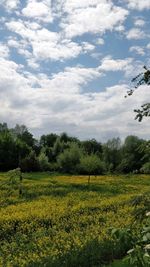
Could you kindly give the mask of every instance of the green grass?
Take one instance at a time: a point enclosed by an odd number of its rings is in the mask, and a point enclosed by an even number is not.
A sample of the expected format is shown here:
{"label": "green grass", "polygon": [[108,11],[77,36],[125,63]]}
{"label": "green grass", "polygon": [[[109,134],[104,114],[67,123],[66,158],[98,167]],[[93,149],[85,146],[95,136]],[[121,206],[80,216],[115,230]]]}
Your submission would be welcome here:
{"label": "green grass", "polygon": [[122,260],[117,260],[115,261],[110,265],[106,267],[129,267],[129,265]]}
{"label": "green grass", "polygon": [[[9,184],[9,178],[6,173],[0,173],[0,207],[0,266],[17,267],[23,266],[32,267],[41,267],[45,266],[54,267],[96,267],[106,265],[114,259],[123,257],[131,245],[126,245],[113,240],[110,234],[110,228],[120,228],[129,227],[133,222],[133,213],[132,199],[139,195],[148,193],[150,183],[149,176],[143,175],[113,176],[103,176],[91,177],[91,183],[88,187],[88,176],[62,176],[51,173],[27,173],[23,175],[23,193],[21,197],[19,194],[19,183]],[[111,267],[125,267],[124,263],[120,261],[115,261]]]}

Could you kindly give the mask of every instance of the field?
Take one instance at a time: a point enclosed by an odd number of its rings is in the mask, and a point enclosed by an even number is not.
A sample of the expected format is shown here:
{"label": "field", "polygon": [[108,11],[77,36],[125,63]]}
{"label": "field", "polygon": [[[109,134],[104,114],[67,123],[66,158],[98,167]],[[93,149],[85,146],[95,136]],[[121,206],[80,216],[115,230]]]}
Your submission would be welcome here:
{"label": "field", "polygon": [[[133,208],[132,201],[135,197],[148,192],[150,184],[149,176],[144,175],[104,176],[91,177],[91,182],[89,186],[87,182],[88,177],[84,176],[62,176],[45,173],[31,173],[23,175],[22,196],[18,192],[19,185],[17,181],[9,181],[9,176],[5,173],[1,173],[0,176],[0,243],[0,266],[17,267],[27,266],[30,267],[37,266],[41,267],[45,266],[54,267],[92,267],[105,266],[114,259],[118,259],[123,257],[131,246],[127,239],[122,242],[113,239],[111,235],[112,229],[117,228],[121,229],[128,228],[133,222]],[[125,265],[116,263],[116,267]]]}

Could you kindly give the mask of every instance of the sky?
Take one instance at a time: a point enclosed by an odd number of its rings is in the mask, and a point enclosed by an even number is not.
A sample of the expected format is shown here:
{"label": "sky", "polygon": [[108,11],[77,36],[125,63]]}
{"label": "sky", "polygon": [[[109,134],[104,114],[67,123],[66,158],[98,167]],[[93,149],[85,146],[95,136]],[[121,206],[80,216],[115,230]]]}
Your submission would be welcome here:
{"label": "sky", "polygon": [[145,117],[141,123],[134,120],[135,114],[133,110],[140,107],[144,102],[150,102],[150,93],[149,86],[140,86],[132,96],[125,98],[126,92],[134,86],[131,82],[132,78],[142,71],[144,65],[150,67],[150,0],[31,0],[0,0],[0,122],[7,122],[9,126],[13,127],[17,124],[25,124],[32,133],[37,137],[43,134],[67,132],[70,136],[75,136],[83,140],[94,138],[103,142],[114,137],[124,138],[129,135],[135,135],[145,139],[150,137],[149,119]]}

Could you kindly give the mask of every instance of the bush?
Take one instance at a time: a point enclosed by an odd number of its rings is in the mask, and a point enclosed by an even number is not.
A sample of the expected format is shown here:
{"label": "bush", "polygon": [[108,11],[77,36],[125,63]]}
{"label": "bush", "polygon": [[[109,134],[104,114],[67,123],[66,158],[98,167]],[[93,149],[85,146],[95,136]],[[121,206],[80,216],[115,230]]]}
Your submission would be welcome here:
{"label": "bush", "polygon": [[34,171],[38,171],[39,169],[39,164],[38,160],[34,151],[32,150],[27,157],[22,160],[21,161],[20,166],[22,170],[22,171],[27,172]]}
{"label": "bush", "polygon": [[97,155],[91,154],[93,155],[86,155],[81,158],[80,163],[80,170],[81,174],[95,175],[102,174],[105,172],[105,166],[104,164]]}
{"label": "bush", "polygon": [[150,174],[150,162],[148,162],[144,164],[140,170],[140,172],[146,174]]}
{"label": "bush", "polygon": [[77,144],[73,143],[74,144],[71,144],[70,148],[64,150],[64,152],[59,155],[57,159],[58,164],[61,170],[66,173],[74,173],[78,172],[78,166],[80,162],[81,152],[81,150]]}

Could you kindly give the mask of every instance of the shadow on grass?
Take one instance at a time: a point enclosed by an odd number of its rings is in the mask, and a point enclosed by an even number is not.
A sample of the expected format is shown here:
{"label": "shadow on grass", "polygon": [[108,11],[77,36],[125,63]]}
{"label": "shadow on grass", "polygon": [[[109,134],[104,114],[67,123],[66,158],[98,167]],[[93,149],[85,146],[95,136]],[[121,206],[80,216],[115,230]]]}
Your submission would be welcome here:
{"label": "shadow on grass", "polygon": [[[32,263],[27,266],[28,267],[61,267],[59,266],[66,267],[99,267],[106,266],[115,259],[120,259],[125,256],[126,252],[131,246],[132,245],[128,244],[128,247],[124,247],[121,243],[116,246],[112,240],[99,241],[98,238],[93,239],[95,240],[91,240],[85,244],[82,248],[78,248],[73,246],[72,247],[68,252],[60,255],[62,256],[58,256],[55,260],[51,257],[45,257],[47,258],[40,260],[43,262],[39,263]],[[121,265],[119,266],[123,266],[125,265]]]}
{"label": "shadow on grass", "polygon": [[125,188],[120,185],[121,186],[115,185],[107,185],[109,184],[103,185],[105,184],[101,185],[91,184],[90,185],[86,184],[76,184],[72,183],[66,184],[61,184],[56,181],[52,181],[48,184],[39,185],[35,185],[30,187],[24,187],[24,192],[23,197],[27,199],[33,199],[42,196],[64,197],[71,193],[81,193],[83,192],[88,194],[90,192],[94,192],[102,194],[109,196],[117,195],[118,194],[125,193]]}

